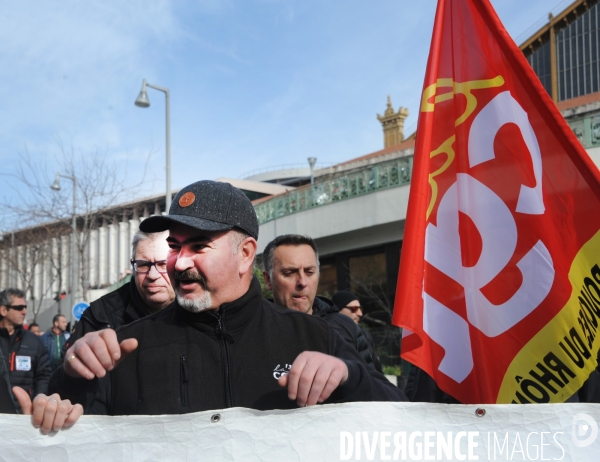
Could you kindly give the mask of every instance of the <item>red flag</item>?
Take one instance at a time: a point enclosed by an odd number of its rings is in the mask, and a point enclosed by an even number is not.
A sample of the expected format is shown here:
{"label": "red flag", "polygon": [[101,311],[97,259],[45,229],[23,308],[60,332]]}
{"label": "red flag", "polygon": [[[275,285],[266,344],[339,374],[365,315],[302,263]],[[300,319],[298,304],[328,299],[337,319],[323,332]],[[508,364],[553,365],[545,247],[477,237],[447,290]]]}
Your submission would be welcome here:
{"label": "red flag", "polygon": [[435,379],[439,387],[463,403],[562,402],[577,391],[597,365],[600,300],[600,174],[556,108],[522,54],[503,27],[488,0],[439,0],[424,87],[417,136],[413,173],[394,313],[394,324],[404,327],[401,356],[426,371]]}

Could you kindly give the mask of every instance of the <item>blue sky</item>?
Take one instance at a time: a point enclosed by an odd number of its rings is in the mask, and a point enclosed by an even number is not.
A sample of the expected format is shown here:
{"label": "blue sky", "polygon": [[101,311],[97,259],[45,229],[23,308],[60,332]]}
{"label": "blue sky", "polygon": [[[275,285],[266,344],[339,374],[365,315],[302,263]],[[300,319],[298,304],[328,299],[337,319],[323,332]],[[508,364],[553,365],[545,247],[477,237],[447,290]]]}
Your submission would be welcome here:
{"label": "blue sky", "polygon": [[[194,0],[114,1],[34,0],[23,2],[2,0],[0,20],[0,174],[15,173],[19,159],[25,152],[53,175],[62,146],[82,154],[96,152],[127,165],[132,179],[136,178],[149,154],[152,164],[144,194],[164,191],[164,93],[148,90],[152,106],[143,110],[133,105],[143,79],[171,90],[172,186],[181,187],[199,179],[238,178],[251,170],[289,163],[305,163],[308,156],[317,157],[319,162],[338,162],[382,149],[382,131],[375,114],[383,113],[388,93],[396,109],[399,104],[410,109],[407,128],[414,131],[436,4],[435,0]],[[491,1],[516,43],[521,43],[547,20],[548,11],[560,12],[570,0],[495,0]],[[9,177],[3,176],[4,198],[27,195]]]}

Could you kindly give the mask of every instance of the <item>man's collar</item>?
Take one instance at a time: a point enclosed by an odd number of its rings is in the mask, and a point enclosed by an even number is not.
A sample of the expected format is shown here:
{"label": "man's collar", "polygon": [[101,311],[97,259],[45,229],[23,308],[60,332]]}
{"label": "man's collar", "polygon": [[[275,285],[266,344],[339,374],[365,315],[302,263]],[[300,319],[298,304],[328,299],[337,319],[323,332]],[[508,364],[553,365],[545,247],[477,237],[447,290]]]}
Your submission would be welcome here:
{"label": "man's collar", "polygon": [[23,331],[24,327],[21,325],[14,325],[14,330],[12,334],[9,334],[9,331],[7,327],[1,326],[0,327],[0,332],[3,336],[7,337],[11,337],[18,333]]}
{"label": "man's collar", "polygon": [[176,304],[176,308],[179,314],[184,318],[186,322],[192,325],[198,324],[205,325],[217,325],[219,319],[227,332],[233,332],[243,327],[254,317],[256,309],[259,307],[262,299],[262,290],[259,282],[257,278],[253,277],[248,291],[238,299],[228,303],[223,304],[217,311],[213,309],[204,311],[200,313],[193,313],[186,310]]}

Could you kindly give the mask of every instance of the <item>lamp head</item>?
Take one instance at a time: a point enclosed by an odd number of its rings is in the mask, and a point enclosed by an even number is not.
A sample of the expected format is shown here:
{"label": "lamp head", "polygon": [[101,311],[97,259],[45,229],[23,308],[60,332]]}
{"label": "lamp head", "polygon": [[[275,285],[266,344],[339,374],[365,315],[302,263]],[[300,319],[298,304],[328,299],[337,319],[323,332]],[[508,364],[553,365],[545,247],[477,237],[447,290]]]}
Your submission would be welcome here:
{"label": "lamp head", "polygon": [[150,102],[147,95],[146,86],[146,80],[144,79],[143,81],[142,88],[136,100],[135,101],[135,105],[142,108],[146,108],[150,106]]}
{"label": "lamp head", "polygon": [[56,177],[54,183],[50,186],[52,190],[59,191],[60,191],[61,187],[60,182],[60,174],[58,173],[57,172]]}
{"label": "lamp head", "polygon": [[316,164],[317,160],[317,158],[315,157],[310,157],[307,159],[309,164],[311,168]]}

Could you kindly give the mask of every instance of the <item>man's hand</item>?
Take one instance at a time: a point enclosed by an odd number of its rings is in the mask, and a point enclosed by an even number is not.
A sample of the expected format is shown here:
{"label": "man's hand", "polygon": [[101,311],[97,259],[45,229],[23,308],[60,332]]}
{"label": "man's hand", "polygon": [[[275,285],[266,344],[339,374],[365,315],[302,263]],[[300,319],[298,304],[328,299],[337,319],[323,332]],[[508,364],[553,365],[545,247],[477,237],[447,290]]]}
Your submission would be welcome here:
{"label": "man's hand", "polygon": [[310,406],[324,402],[336,388],[347,380],[348,376],[348,369],[345,363],[341,360],[335,357],[318,352],[303,351],[296,359],[293,363],[289,374],[282,376],[279,380],[279,385],[288,388],[288,398],[296,401],[299,407]]}
{"label": "man's hand", "polygon": [[21,388],[16,386],[11,389],[18,401],[24,415],[32,415],[32,422],[34,427],[39,428],[43,434],[47,434],[51,431],[57,431],[63,428],[68,428],[72,426],[83,413],[83,409],[80,404],[72,405],[69,400],[61,400],[59,394],[54,394],[49,397],[39,393],[32,402],[28,393]]}
{"label": "man's hand", "polygon": [[65,371],[68,375],[78,378],[85,378],[91,381],[95,377],[104,377],[107,371],[111,371],[123,358],[137,348],[138,344],[137,339],[128,339],[124,340],[119,344],[117,339],[116,332],[110,328],[95,332],[91,332],[75,342],[73,346],[68,349],[65,355],[64,365]]}

